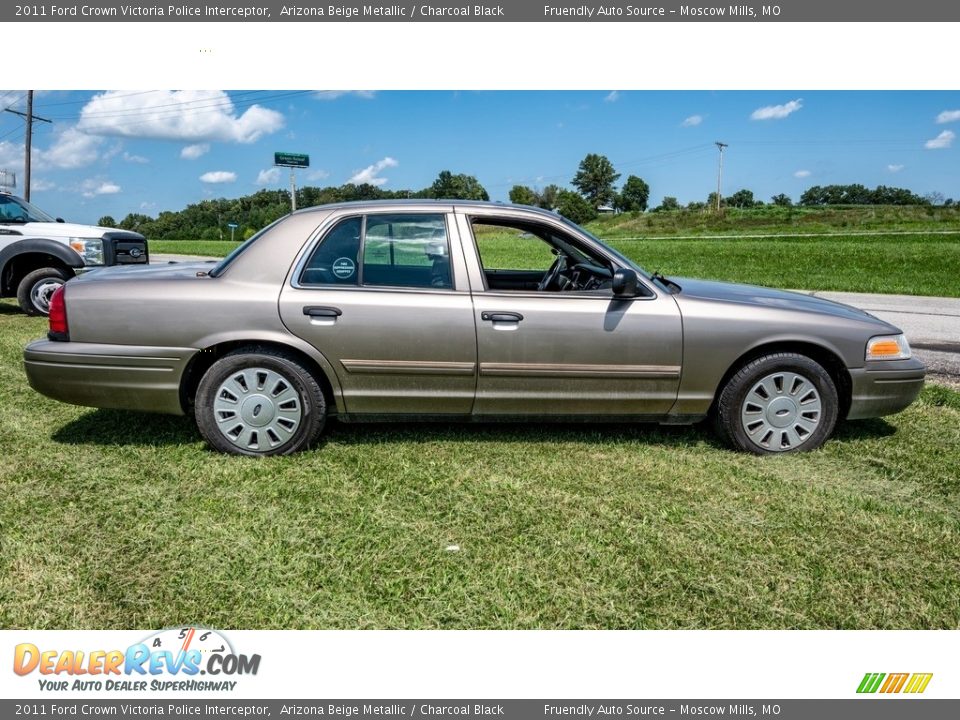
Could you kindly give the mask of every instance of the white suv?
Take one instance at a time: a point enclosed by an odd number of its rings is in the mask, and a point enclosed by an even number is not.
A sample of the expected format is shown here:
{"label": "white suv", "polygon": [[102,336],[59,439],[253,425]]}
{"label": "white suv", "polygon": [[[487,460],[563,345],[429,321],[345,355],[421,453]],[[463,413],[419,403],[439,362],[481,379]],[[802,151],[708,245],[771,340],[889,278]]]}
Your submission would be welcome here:
{"label": "white suv", "polygon": [[21,198],[0,191],[0,297],[16,297],[22,310],[29,315],[46,315],[49,311],[49,299],[55,290],[73,276],[93,267],[148,263],[147,240],[139,233],[109,228],[68,223],[49,215]]}

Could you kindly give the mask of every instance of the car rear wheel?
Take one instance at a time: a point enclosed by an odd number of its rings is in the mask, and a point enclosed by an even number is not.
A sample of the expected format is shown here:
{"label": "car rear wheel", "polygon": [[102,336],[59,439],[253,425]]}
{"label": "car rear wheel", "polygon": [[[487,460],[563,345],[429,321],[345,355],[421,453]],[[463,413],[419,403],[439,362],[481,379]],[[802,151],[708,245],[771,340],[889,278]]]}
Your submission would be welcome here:
{"label": "car rear wheel", "polygon": [[284,353],[268,348],[249,348],[231,352],[212,365],[200,380],[195,403],[195,417],[200,432],[212,447],[224,453],[254,456],[285,455],[307,449],[316,441],[323,429],[326,418],[326,402],[322,391],[315,377],[300,361]]}
{"label": "car rear wheel", "polygon": [[35,270],[27,274],[18,285],[17,298],[19,306],[27,315],[36,316],[44,316],[49,315],[50,299],[55,291],[67,281],[67,275],[63,270],[52,267],[47,267]]}
{"label": "car rear wheel", "polygon": [[775,353],[758,358],[747,364],[731,377],[722,390],[715,406],[714,420],[718,434],[738,449],[761,455],[811,450],[820,447],[832,433],[837,421],[839,404],[836,386],[829,374],[820,364],[803,355],[792,353]]}

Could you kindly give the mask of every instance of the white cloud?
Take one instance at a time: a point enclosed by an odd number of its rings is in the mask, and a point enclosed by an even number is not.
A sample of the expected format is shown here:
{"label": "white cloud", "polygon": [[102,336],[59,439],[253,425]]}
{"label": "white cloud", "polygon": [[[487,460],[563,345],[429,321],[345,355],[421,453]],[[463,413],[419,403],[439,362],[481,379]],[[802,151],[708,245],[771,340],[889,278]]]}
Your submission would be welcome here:
{"label": "white cloud", "polygon": [[81,192],[84,197],[91,198],[100,195],[106,195],[121,193],[121,187],[114,182],[95,179],[87,179],[81,185]]}
{"label": "white cloud", "polygon": [[801,169],[794,172],[794,177],[799,178],[807,178],[812,174],[810,170]]}
{"label": "white cloud", "polygon": [[905,166],[901,164],[887,164],[887,170],[891,173],[897,173],[904,169]]}
{"label": "white cloud", "polygon": [[938,115],[936,119],[936,124],[942,124],[960,121],[960,110],[945,110]]}
{"label": "white cloud", "polygon": [[362,184],[366,183],[377,186],[385,184],[388,180],[387,178],[379,177],[379,173],[388,168],[398,166],[398,161],[390,157],[386,157],[381,160],[361,170],[357,171],[347,180],[347,184]]}
{"label": "white cloud", "polygon": [[236,173],[229,171],[210,171],[200,176],[200,182],[211,184],[228,183],[236,181]]}
{"label": "white cloud", "polygon": [[368,90],[322,90],[314,92],[314,97],[319,100],[334,100],[346,96],[352,96],[364,99],[373,99],[376,92]]}
{"label": "white cloud", "polygon": [[139,208],[142,210],[153,210],[156,206],[155,202],[144,201],[140,203]]}
{"label": "white cloud", "polygon": [[621,95],[619,91],[614,90],[604,97],[604,102],[615,102],[619,99]]}
{"label": "white cloud", "polygon": [[117,142],[106,150],[100,153],[100,161],[105,164],[107,164],[114,157],[120,154],[123,149],[122,142]]}
{"label": "white cloud", "polygon": [[186,146],[181,150],[180,157],[184,159],[192,160],[200,157],[210,151],[210,145],[206,143],[201,143],[199,144],[194,144]]}
{"label": "white cloud", "polygon": [[56,183],[38,178],[31,178],[31,190],[39,192],[52,190],[57,187]]}
{"label": "white cloud", "polygon": [[948,130],[944,130],[935,138],[926,141],[925,146],[926,149],[943,149],[951,147],[952,143],[956,136],[955,132]]}
{"label": "white cloud", "polygon": [[783,119],[802,108],[802,99],[796,99],[781,105],[772,105],[759,108],[751,114],[751,119],[756,120]]}
{"label": "white cloud", "polygon": [[78,128],[93,135],[195,141],[212,141],[250,143],[283,127],[284,116],[275,111],[254,104],[239,115],[228,95],[222,91],[181,90],[177,91],[159,91],[135,94],[111,91],[96,95],[82,108]]}
{"label": "white cloud", "polygon": [[686,118],[681,124],[682,127],[694,127],[700,125],[704,120],[703,116],[699,115],[693,115]]}
{"label": "white cloud", "polygon": [[137,164],[145,164],[149,163],[149,159],[143,156],[127,153],[129,152],[123,152],[123,159],[127,162]]}
{"label": "white cloud", "polygon": [[98,159],[99,155],[98,149],[102,143],[102,139],[85,133],[75,126],[69,127],[59,134],[47,149],[37,149],[34,154],[34,164],[40,168],[47,168],[74,169],[90,165]]}
{"label": "white cloud", "polygon": [[258,175],[256,181],[256,185],[272,185],[278,183],[280,179],[280,169],[276,167],[268,169],[261,170]]}
{"label": "white cloud", "polygon": [[321,169],[317,169],[307,173],[306,178],[309,181],[318,181],[323,180],[329,177],[330,173],[328,171]]}
{"label": "white cloud", "polygon": [[24,151],[23,146],[6,141],[0,142],[0,168],[20,173],[22,168],[24,157]]}

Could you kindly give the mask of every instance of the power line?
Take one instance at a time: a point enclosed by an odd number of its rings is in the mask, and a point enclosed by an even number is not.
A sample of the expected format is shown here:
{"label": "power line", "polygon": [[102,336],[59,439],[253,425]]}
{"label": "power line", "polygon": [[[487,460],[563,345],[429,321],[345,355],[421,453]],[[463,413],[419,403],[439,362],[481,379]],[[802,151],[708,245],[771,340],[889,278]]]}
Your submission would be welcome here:
{"label": "power line", "polygon": [[29,202],[31,189],[31,164],[33,123],[35,120],[52,124],[52,120],[38,116],[33,114],[33,101],[34,91],[31,90],[27,92],[27,111],[24,113],[8,108],[4,112],[9,112],[24,118],[26,122],[24,172],[25,177],[24,184],[24,199]]}

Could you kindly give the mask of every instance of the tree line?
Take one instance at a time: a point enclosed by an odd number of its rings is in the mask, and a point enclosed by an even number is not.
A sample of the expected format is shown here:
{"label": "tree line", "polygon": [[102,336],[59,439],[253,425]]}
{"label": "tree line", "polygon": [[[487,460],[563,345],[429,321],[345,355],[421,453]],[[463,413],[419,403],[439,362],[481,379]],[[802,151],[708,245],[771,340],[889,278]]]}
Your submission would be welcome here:
{"label": "tree line", "polygon": [[[510,202],[538,207],[557,212],[577,223],[590,222],[602,212],[625,212],[710,211],[718,207],[716,193],[710,193],[706,200],[681,205],[676,197],[666,196],[658,206],[649,209],[650,185],[637,175],[629,175],[618,189],[617,182],[621,177],[607,156],[591,153],[584,157],[570,183],[573,189],[550,184],[542,188],[514,185],[509,192]],[[153,239],[245,239],[290,211],[289,190],[264,190],[234,199],[212,199],[189,205],[181,211],[163,211],[155,218],[139,213],[130,213],[119,222],[109,216],[100,217],[100,225],[135,230]],[[489,193],[474,176],[443,170],[431,185],[420,190],[387,190],[371,184],[351,184],[323,187],[304,187],[297,190],[297,207],[308,207],[338,202],[387,199],[446,199],[489,200]],[[939,193],[920,196],[904,188],[881,186],[871,189],[859,184],[812,186],[801,195],[797,205],[809,207],[833,205],[929,205],[952,206],[956,203]],[[755,198],[753,191],[742,189],[720,199],[720,207],[744,209],[769,205],[787,207],[795,205],[791,197],[782,193],[775,195],[767,202]],[[233,235],[229,229],[230,223],[238,227]]]}
{"label": "tree line", "polygon": [[[224,198],[204,200],[190,205],[179,211],[162,211],[156,218],[140,213],[131,213],[118,222],[111,215],[99,218],[99,225],[137,231],[152,239],[174,240],[183,239],[219,240],[231,238],[230,223],[237,226],[232,236],[236,239],[245,239],[291,211],[290,190],[269,190],[263,189],[253,194],[231,199]],[[387,190],[371,184],[347,184],[339,186],[298,188],[296,192],[297,208],[303,208],[341,202],[369,200],[422,198],[427,199],[456,199],[489,200],[489,194],[474,176],[454,173],[446,170],[441,172],[431,185],[418,191],[404,190]]]}

